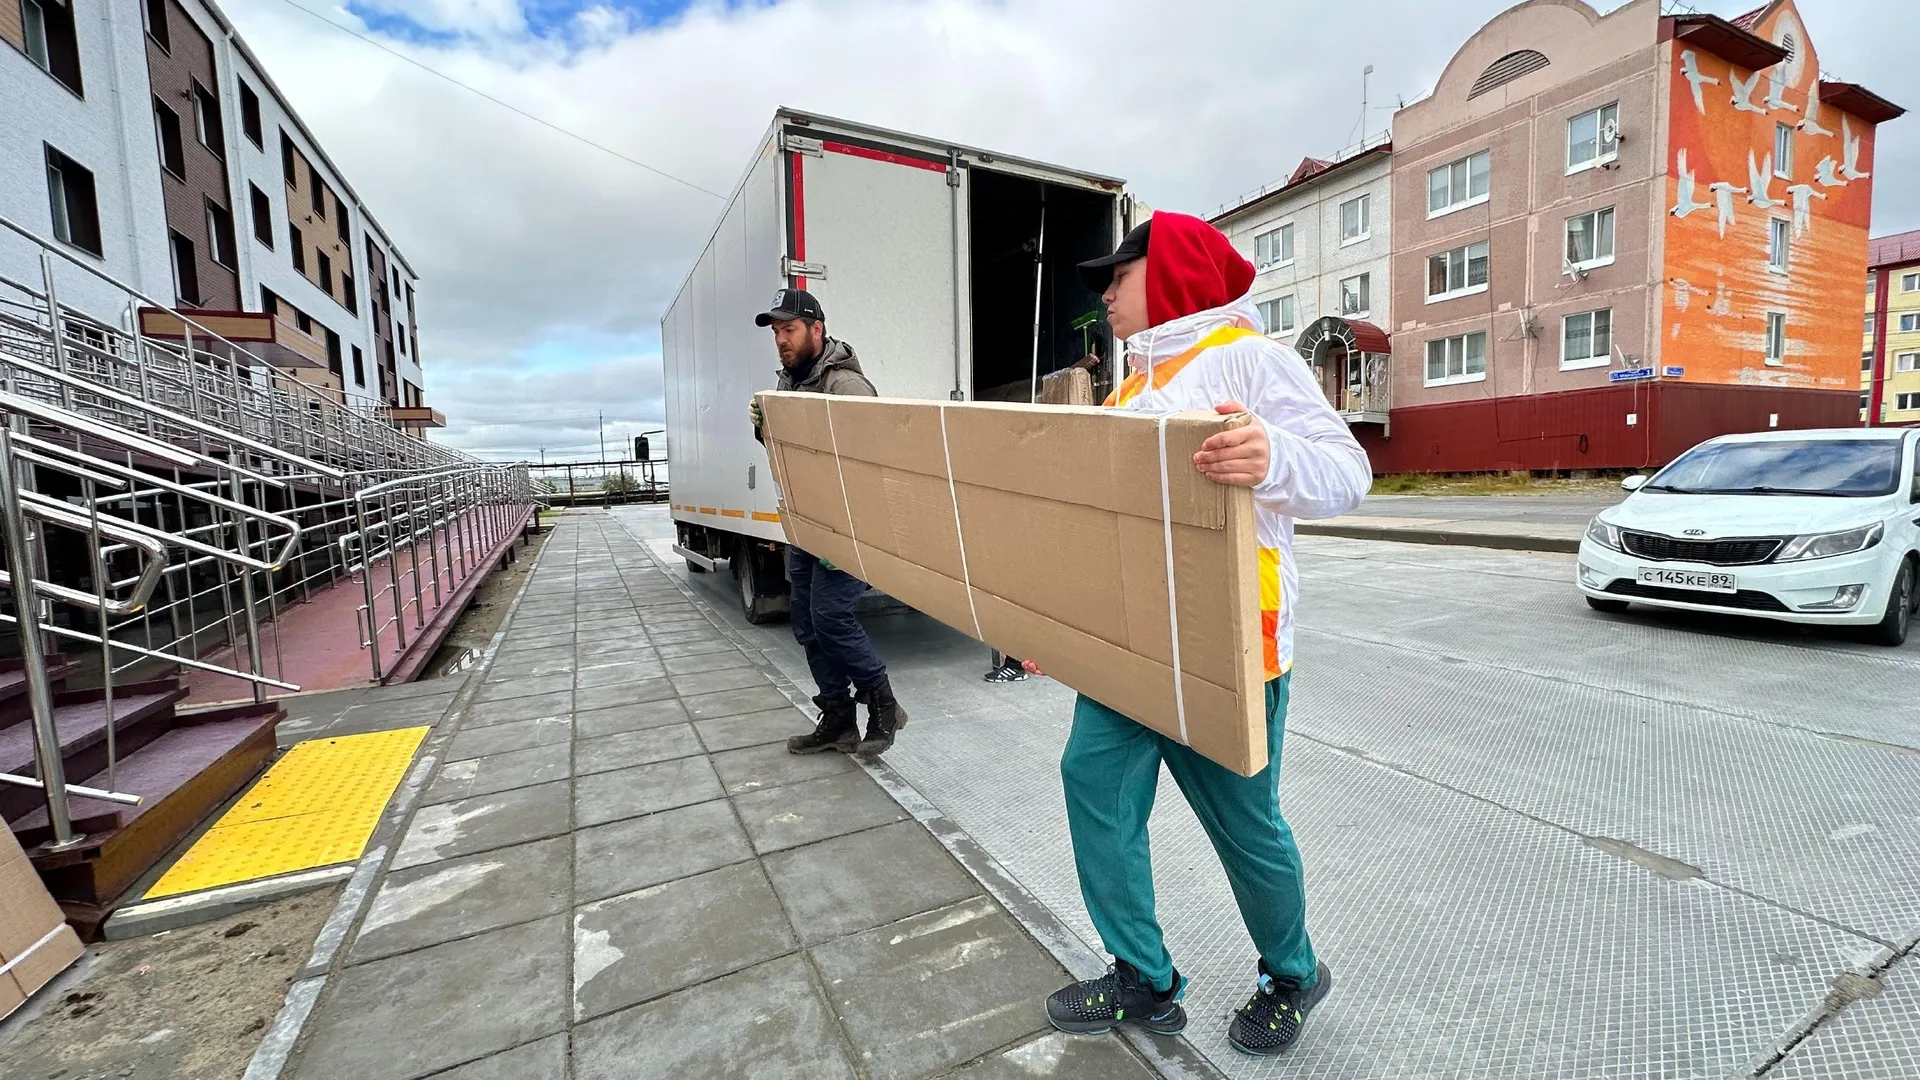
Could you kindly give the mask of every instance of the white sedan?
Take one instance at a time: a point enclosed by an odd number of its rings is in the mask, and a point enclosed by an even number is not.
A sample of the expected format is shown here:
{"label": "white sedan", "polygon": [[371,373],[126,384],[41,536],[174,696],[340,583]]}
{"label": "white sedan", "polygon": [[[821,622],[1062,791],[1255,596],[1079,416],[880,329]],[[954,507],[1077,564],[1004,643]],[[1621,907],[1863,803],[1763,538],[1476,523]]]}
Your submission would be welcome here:
{"label": "white sedan", "polygon": [[1910,429],[1831,429],[1724,436],[1699,444],[1651,477],[1633,476],[1622,482],[1631,495],[1594,518],[1580,547],[1577,583],[1593,609],[1619,613],[1632,604],[1745,615],[1796,623],[1864,627],[1870,641],[1901,645],[1920,597],[1915,581],[1920,569],[1920,432]]}

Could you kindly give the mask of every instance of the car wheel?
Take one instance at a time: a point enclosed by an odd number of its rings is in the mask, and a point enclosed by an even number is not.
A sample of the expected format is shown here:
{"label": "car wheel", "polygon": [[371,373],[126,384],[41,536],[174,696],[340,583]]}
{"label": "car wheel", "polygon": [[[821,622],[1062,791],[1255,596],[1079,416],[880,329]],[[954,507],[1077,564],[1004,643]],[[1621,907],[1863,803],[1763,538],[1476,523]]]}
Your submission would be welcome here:
{"label": "car wheel", "polygon": [[1902,562],[1893,582],[1883,620],[1869,630],[1868,637],[1871,642],[1888,646],[1900,646],[1906,642],[1915,601],[1915,569],[1912,560]]}
{"label": "car wheel", "polygon": [[1624,614],[1629,608],[1629,602],[1618,600],[1604,599],[1588,596],[1585,602],[1595,611],[1607,614]]}

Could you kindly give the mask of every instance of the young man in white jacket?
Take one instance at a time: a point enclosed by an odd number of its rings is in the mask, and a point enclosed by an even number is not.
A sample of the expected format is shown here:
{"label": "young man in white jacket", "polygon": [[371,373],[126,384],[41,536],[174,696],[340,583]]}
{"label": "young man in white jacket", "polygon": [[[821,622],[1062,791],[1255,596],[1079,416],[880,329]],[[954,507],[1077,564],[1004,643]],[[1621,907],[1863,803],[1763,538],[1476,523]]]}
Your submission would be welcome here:
{"label": "young man in white jacket", "polygon": [[1248,293],[1255,271],[1220,232],[1195,217],[1160,212],[1127,235],[1113,255],[1081,265],[1084,280],[1103,296],[1115,334],[1125,339],[1131,373],[1105,404],[1156,413],[1198,409],[1251,414],[1256,422],[1209,438],[1194,458],[1194,467],[1219,483],[1251,488],[1256,507],[1263,617],[1269,766],[1253,778],[1242,776],[1082,695],[1061,764],[1070,829],[1084,902],[1114,963],[1105,976],[1066,987],[1048,999],[1049,1020],[1063,1031],[1094,1034],[1130,1021],[1160,1035],[1184,1029],[1183,982],[1166,948],[1155,911],[1147,824],[1163,762],[1213,841],[1258,955],[1255,993],[1233,1018],[1228,1039],[1241,1052],[1263,1056],[1284,1052],[1299,1037],[1308,1013],[1332,987],[1331,971],[1316,955],[1307,931],[1303,867],[1278,799],[1298,576],[1292,553],[1293,520],[1338,516],[1358,506],[1372,483],[1369,461],[1297,352],[1266,337]]}

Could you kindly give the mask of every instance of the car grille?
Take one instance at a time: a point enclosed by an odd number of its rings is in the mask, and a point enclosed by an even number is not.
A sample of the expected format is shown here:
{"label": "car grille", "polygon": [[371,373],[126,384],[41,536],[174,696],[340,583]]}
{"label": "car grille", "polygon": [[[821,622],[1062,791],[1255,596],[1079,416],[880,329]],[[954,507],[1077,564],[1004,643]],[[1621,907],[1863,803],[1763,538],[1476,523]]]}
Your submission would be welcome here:
{"label": "car grille", "polygon": [[1772,594],[1744,589],[1734,594],[1715,593],[1649,586],[1632,581],[1616,581],[1607,587],[1607,593],[1624,597],[1684,603],[1730,609],[1773,612],[1784,612],[1790,609]]}
{"label": "car grille", "polygon": [[1686,540],[1648,533],[1623,530],[1621,534],[1622,545],[1628,554],[1654,561],[1671,562],[1686,562],[1723,566],[1753,565],[1767,562],[1777,553],[1784,541],[1778,538],[1750,538],[1715,540]]}

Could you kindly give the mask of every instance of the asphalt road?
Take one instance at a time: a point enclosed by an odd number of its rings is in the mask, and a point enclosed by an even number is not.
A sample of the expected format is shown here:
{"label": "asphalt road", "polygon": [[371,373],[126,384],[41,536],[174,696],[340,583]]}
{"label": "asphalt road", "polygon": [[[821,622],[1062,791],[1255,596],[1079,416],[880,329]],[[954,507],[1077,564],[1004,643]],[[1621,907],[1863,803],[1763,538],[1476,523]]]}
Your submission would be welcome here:
{"label": "asphalt road", "polygon": [[1350,517],[1413,518],[1585,526],[1596,513],[1621,501],[1625,492],[1598,492],[1589,494],[1469,496],[1384,495],[1369,497]]}
{"label": "asphalt road", "polygon": [[[1610,618],[1589,611],[1571,584],[1572,557],[1308,537],[1298,545],[1304,592],[1281,793],[1308,867],[1312,934],[1339,981],[1300,1045],[1281,1065],[1240,1059],[1223,1045],[1224,1022],[1250,988],[1254,958],[1215,858],[1172,784],[1163,784],[1153,827],[1159,909],[1179,966],[1194,979],[1187,1037],[1232,1077],[1499,1077],[1912,1077],[1920,1062],[1920,854],[1920,639],[1897,651],[1759,621],[1645,613]],[[1079,901],[1056,773],[1073,694],[1047,679],[1000,687],[982,683],[989,650],[915,612],[878,600],[864,618],[915,720],[886,759],[1087,944],[1099,947]],[[728,575],[689,575],[666,551],[672,527],[660,508],[620,509],[615,516],[801,685],[807,673],[786,626],[746,627]],[[1367,508],[1386,517],[1556,514],[1583,523],[1600,498],[1422,499],[1419,514],[1386,497]],[[1828,1013],[1828,989],[1849,971],[1871,977],[1876,995]]]}

